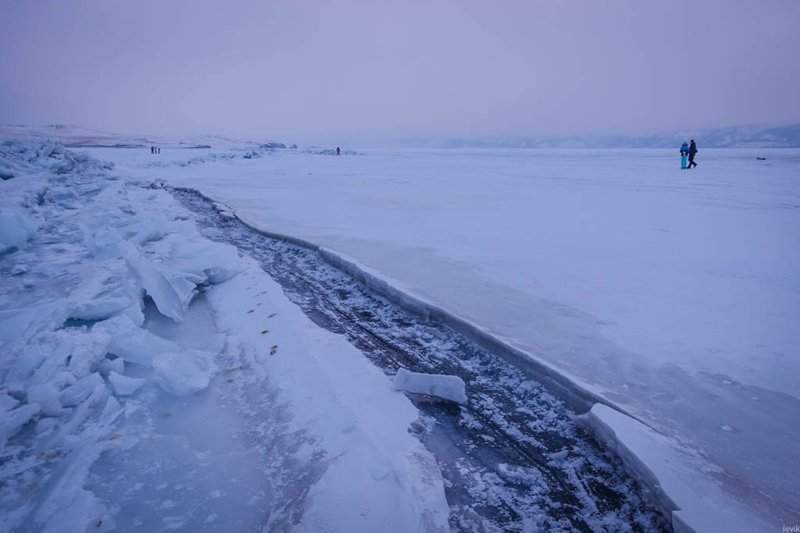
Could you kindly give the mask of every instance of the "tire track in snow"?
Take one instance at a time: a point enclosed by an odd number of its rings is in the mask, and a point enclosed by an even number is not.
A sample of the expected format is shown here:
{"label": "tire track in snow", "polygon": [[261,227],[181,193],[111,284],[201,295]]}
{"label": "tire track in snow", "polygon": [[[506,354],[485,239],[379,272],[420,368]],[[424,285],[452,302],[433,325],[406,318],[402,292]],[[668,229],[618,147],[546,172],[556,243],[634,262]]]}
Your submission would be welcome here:
{"label": "tire track in snow", "polygon": [[661,516],[640,497],[637,485],[626,475],[620,463],[603,452],[572,418],[575,414],[537,382],[512,365],[442,324],[427,322],[379,296],[353,278],[327,263],[317,252],[260,234],[229,214],[216,211],[215,204],[192,190],[174,188],[171,192],[196,215],[201,232],[210,239],[231,244],[254,259],[283,287],[285,292],[317,325],[344,336],[389,376],[402,367],[415,372],[458,375],[467,383],[468,405],[464,406],[416,395],[409,395],[422,414],[413,430],[436,457],[445,479],[446,495],[451,508],[450,524],[455,530],[482,531],[580,530],[649,531],[669,529]]}

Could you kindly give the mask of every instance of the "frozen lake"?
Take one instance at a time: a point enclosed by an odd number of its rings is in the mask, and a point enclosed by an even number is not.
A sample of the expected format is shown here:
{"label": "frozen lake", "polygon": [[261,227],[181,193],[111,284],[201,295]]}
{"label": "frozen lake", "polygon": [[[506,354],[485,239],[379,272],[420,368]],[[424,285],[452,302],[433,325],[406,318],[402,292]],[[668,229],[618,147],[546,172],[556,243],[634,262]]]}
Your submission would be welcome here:
{"label": "frozen lake", "polygon": [[796,423],[800,407],[800,328],[795,327],[800,313],[800,150],[704,150],[701,145],[696,170],[680,171],[676,150],[372,150],[340,157],[284,150],[252,159],[218,157],[227,153],[204,150],[165,150],[156,157],[147,150],[91,149],[91,156],[115,162],[120,173],[198,189],[233,208],[241,218],[260,228],[305,239],[345,254],[406,291],[437,304],[541,359],[684,445],[705,455],[718,480],[734,494],[758,504],[763,510],[785,516],[800,512],[800,480],[786,471],[800,462],[800,431]]}

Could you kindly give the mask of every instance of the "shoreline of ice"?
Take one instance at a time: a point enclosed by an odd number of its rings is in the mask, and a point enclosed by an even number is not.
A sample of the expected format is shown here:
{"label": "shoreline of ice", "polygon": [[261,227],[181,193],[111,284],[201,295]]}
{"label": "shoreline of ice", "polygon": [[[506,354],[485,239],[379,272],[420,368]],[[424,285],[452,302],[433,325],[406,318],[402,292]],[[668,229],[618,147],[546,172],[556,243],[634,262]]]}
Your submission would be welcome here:
{"label": "shoreline of ice", "polygon": [[254,223],[243,218],[236,211],[221,200],[208,195],[200,190],[180,187],[180,189],[190,190],[207,200],[214,203],[216,209],[225,216],[233,216],[249,228],[267,237],[299,246],[318,253],[327,263],[353,277],[390,301],[426,320],[442,322],[481,346],[506,357],[513,363],[535,374],[536,379],[543,382],[556,392],[573,409],[587,412],[595,403],[605,403],[630,416],[624,408],[609,401],[590,389],[579,385],[575,379],[549,363],[507,343],[479,326],[401,288],[399,283],[394,283],[350,257],[328,248],[294,236],[279,233],[261,228]]}

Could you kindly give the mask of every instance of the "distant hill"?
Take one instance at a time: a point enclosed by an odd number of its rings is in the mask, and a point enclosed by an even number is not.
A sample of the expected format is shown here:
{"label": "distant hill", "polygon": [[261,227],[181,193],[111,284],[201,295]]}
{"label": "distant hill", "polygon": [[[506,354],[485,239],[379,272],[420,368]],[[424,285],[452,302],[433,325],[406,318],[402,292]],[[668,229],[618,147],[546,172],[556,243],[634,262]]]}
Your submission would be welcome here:
{"label": "distant hill", "polygon": [[0,139],[25,138],[54,139],[67,147],[76,148],[103,147],[122,148],[146,148],[150,146],[158,146],[162,148],[181,148],[188,149],[197,148],[236,149],[247,150],[263,148],[277,149],[286,148],[285,144],[269,140],[249,140],[235,139],[218,135],[206,135],[183,138],[160,136],[135,136],[90,129],[72,125],[54,124],[40,127],[32,127],[21,125],[10,125],[0,126]]}
{"label": "distant hill", "polygon": [[663,133],[645,136],[632,136],[610,135],[555,137],[519,137],[476,139],[450,139],[439,145],[445,148],[622,148],[673,148],[694,137],[703,148],[800,148],[800,124],[779,127],[747,126]]}
{"label": "distant hill", "polygon": [[[800,148],[800,124],[779,127],[749,126],[671,132],[641,136],[603,135],[571,136],[554,137],[550,136],[529,136],[449,139],[443,142],[425,141],[397,141],[399,145],[417,147],[462,148],[673,148],[692,138],[696,139],[701,148]],[[55,124],[36,127],[20,125],[0,125],[0,140],[14,138],[43,138],[56,140],[70,148],[93,147],[145,148],[155,145],[164,148],[202,148],[248,150],[279,149],[286,148],[285,144],[270,140],[254,140],[240,139],[217,135],[203,135],[181,138],[177,137],[129,135],[90,129],[72,125]]]}

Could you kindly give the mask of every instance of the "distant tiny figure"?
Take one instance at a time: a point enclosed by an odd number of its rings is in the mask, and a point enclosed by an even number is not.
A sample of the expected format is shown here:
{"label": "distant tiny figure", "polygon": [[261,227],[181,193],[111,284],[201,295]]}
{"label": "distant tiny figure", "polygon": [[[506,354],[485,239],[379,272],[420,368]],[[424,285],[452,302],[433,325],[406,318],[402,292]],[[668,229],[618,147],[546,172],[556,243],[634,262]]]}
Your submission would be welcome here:
{"label": "distant tiny figure", "polygon": [[152,154],[156,153],[155,152],[155,147],[153,146],[150,147],[151,153]]}
{"label": "distant tiny figure", "polygon": [[694,139],[690,140],[688,164],[687,169],[698,166],[694,159],[698,150]]}
{"label": "distant tiny figure", "polygon": [[160,147],[159,147],[155,150],[157,150],[157,154],[158,154],[162,153],[160,151]]}
{"label": "distant tiny figure", "polygon": [[689,147],[687,142],[685,142],[680,146],[681,164],[681,169],[687,169],[687,161],[689,153]]}
{"label": "distant tiny figure", "polygon": [[340,147],[337,147],[336,150],[336,154],[337,156],[341,155]]}

